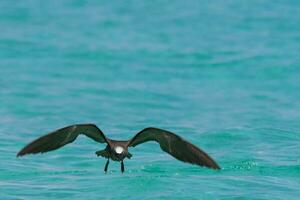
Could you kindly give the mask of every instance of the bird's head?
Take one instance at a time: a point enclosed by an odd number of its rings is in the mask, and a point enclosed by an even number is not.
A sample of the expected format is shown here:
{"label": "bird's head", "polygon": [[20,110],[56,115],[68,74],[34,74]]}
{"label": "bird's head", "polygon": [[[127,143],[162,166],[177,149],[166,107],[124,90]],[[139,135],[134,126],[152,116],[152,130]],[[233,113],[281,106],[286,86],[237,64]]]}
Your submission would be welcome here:
{"label": "bird's head", "polygon": [[121,154],[125,151],[123,147],[121,146],[116,146],[114,149],[115,153],[117,154]]}
{"label": "bird's head", "polygon": [[125,158],[128,153],[127,148],[124,147],[120,145],[116,145],[113,149],[115,157],[119,158],[117,159],[119,160],[123,160]]}

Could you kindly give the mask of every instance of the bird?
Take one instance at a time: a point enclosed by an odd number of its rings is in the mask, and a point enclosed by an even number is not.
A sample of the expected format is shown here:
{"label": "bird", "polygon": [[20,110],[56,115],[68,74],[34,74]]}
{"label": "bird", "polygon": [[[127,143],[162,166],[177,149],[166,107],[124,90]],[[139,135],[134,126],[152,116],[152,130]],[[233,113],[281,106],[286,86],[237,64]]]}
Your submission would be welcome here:
{"label": "bird", "polygon": [[205,152],[196,146],[176,134],[169,131],[153,127],[144,128],[129,140],[114,140],[107,138],[103,132],[94,124],[75,124],[56,130],[38,138],[27,145],[17,153],[17,157],[23,156],[27,154],[32,154],[43,153],[55,150],[75,141],[78,136],[82,134],[99,143],[106,143],[106,148],[95,152],[96,155],[107,159],[103,172],[107,173],[110,160],[121,162],[121,171],[123,174],[125,170],[124,163],[125,158],[131,159],[132,155],[127,148],[134,147],[143,143],[151,141],[157,142],[162,150],[169,154],[180,161],[216,170],[220,169],[219,165]]}

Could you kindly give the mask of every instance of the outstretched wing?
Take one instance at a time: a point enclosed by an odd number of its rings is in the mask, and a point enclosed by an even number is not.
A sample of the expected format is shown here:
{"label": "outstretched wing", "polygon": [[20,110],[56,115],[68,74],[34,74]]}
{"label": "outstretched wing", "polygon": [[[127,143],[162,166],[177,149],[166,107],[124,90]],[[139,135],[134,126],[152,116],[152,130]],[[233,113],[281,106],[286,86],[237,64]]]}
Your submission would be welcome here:
{"label": "outstretched wing", "polygon": [[80,124],[76,125],[73,125],[65,127],[50,133],[35,140],[23,148],[17,155],[18,156],[22,156],[26,154],[31,154],[42,153],[54,150],[59,148],[69,143],[71,143],[77,138],[79,134],[83,134],[97,142],[102,143],[107,143],[107,139],[103,133],[96,125],[92,124]]}
{"label": "outstretched wing", "polygon": [[199,148],[185,140],[179,136],[171,132],[164,130],[150,127],[143,130],[136,134],[128,143],[128,147],[134,147],[142,143],[150,141],[155,141],[159,143],[162,150],[168,153],[177,159],[181,161],[199,165],[204,166],[215,169],[221,169],[218,165],[209,155]]}

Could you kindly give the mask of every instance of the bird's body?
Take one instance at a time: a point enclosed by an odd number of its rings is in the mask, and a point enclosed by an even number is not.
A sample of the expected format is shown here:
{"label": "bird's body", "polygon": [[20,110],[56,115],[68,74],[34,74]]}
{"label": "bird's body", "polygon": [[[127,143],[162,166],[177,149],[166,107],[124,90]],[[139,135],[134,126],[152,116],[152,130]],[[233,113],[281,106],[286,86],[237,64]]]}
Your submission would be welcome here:
{"label": "bird's body", "polygon": [[108,143],[109,143],[104,150],[97,151],[96,154],[99,156],[105,157],[106,158],[111,159],[114,161],[123,161],[126,157],[130,159],[132,156],[128,151],[128,147],[127,145],[128,141],[122,141],[112,140],[108,139]]}
{"label": "bird's body", "polygon": [[132,156],[127,149],[130,147],[134,147],[142,143],[150,141],[154,141],[158,142],[162,150],[168,153],[179,160],[185,162],[214,169],[220,169],[217,163],[207,154],[199,148],[173,133],[165,130],[150,127],[144,129],[135,135],[132,139],[120,141],[116,140],[108,139],[100,129],[95,124],[80,124],[76,125],[68,126],[50,133],[35,140],[23,148],[17,155],[18,157],[27,154],[31,154],[42,153],[54,150],[74,141],[80,134],[83,134],[97,142],[107,144],[106,148],[95,153],[97,155],[108,159],[104,170],[106,173],[110,160],[121,162],[121,171],[124,172],[124,165],[123,160],[126,158],[130,159]]}

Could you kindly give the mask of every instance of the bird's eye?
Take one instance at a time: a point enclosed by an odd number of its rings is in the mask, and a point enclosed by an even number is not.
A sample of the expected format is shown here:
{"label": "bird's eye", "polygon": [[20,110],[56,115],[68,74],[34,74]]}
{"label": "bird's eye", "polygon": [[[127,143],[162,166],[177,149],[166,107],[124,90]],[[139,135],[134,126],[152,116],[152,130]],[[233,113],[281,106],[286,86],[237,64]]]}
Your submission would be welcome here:
{"label": "bird's eye", "polygon": [[120,154],[124,151],[123,147],[117,146],[115,149],[116,153]]}

